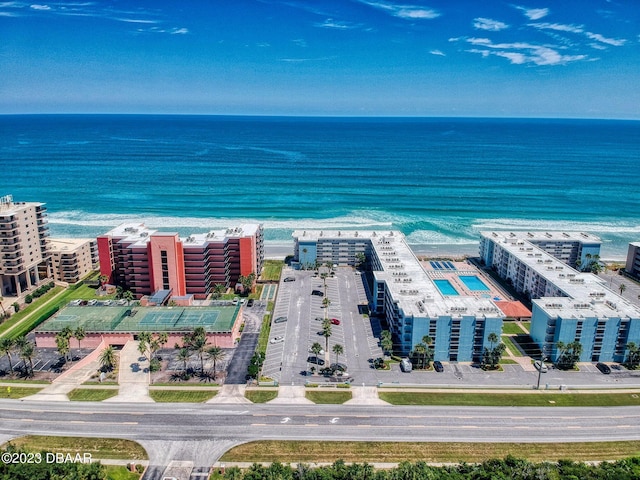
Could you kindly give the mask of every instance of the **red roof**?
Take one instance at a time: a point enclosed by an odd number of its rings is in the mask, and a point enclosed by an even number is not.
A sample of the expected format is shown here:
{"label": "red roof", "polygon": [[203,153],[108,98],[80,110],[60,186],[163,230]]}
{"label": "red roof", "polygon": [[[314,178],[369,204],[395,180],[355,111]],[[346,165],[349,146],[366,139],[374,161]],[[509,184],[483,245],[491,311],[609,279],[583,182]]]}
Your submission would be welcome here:
{"label": "red roof", "polygon": [[530,310],[525,307],[520,301],[495,301],[496,306],[508,317],[520,318],[524,318],[526,317],[530,318],[532,314]]}

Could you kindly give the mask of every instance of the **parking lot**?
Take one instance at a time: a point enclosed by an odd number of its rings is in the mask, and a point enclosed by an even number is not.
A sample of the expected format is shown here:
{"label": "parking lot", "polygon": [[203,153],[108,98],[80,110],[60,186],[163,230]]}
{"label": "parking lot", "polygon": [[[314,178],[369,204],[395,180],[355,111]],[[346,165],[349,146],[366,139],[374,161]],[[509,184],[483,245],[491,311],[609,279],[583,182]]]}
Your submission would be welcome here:
{"label": "parking lot", "polygon": [[[525,371],[520,365],[504,364],[503,371],[487,372],[469,363],[444,363],[444,372],[414,370],[410,373],[402,373],[398,364],[392,364],[391,369],[386,371],[372,369],[370,360],[382,356],[378,335],[381,327],[375,321],[360,313],[357,306],[368,304],[361,274],[347,267],[336,269],[335,275],[326,279],[326,295],[331,302],[328,308],[328,318],[340,319],[340,325],[333,325],[328,350],[322,357],[327,365],[336,362],[336,356],[332,350],[334,344],[343,345],[344,353],[337,360],[347,365],[348,375],[354,385],[428,385],[436,387],[472,387],[476,386],[499,387],[533,388],[538,382],[538,371]],[[308,375],[312,366],[318,368],[315,364],[307,362],[311,345],[317,341],[325,350],[325,338],[321,335],[322,325],[321,319],[325,318],[325,310],[322,305],[324,296],[311,294],[314,289],[324,294],[325,288],[323,280],[312,271],[298,271],[284,268],[272,319],[270,339],[278,338],[277,342],[268,344],[263,374],[285,385],[301,385],[307,382],[318,383],[337,381],[318,375]],[[552,368],[541,376],[541,388],[559,389],[562,384],[568,387],[596,387],[637,386],[640,382],[640,372],[627,371],[624,367],[613,365],[611,375],[604,375],[596,369],[595,364],[585,363],[579,365],[579,371],[562,371]],[[286,321],[274,323],[278,317],[285,317]]]}

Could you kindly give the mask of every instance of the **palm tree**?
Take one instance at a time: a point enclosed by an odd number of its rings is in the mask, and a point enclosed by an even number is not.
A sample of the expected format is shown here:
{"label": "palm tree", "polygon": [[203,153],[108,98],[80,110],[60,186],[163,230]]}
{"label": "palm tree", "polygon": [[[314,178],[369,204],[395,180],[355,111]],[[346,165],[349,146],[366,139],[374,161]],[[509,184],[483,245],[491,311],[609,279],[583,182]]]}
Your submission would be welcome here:
{"label": "palm tree", "polygon": [[317,357],[323,350],[321,344],[317,343],[319,342],[314,342],[310,349],[310,351],[316,355]]}
{"label": "palm tree", "polygon": [[[86,332],[84,328],[82,326],[78,326],[74,332],[73,335],[78,341],[78,349],[81,350],[81,342],[86,336]],[[79,354],[80,356],[80,351]]]}
{"label": "palm tree", "polygon": [[3,319],[6,314],[3,304],[4,299],[1,295],[0,297],[0,307],[2,310],[2,315]]}
{"label": "palm tree", "polygon": [[60,355],[64,357],[65,361],[67,360],[67,355],[70,349],[69,342],[69,338],[64,335],[62,331],[56,334],[55,338],[57,349]]}
{"label": "palm tree", "polygon": [[339,356],[344,353],[344,349],[343,346],[339,344],[335,344],[332,349],[333,352],[336,356],[336,363],[339,363]]}
{"label": "palm tree", "polygon": [[138,341],[139,343],[138,348],[139,352],[147,358],[147,360],[150,360],[151,354],[151,347],[152,337],[150,332],[140,332],[138,335]]}
{"label": "palm tree", "polygon": [[332,330],[330,321],[327,319],[325,319],[322,324],[322,334],[325,338],[325,352],[328,352],[328,344],[329,338],[332,334]]}
{"label": "palm tree", "polygon": [[220,298],[223,293],[226,289],[226,286],[218,283],[214,285],[213,290],[213,298],[216,299]]}
{"label": "palm tree", "polygon": [[206,332],[203,327],[195,327],[193,331],[189,334],[184,336],[185,343],[185,347],[194,352],[198,354],[201,364],[201,374],[204,374],[204,354],[207,348],[207,341]]}
{"label": "palm tree", "polygon": [[34,375],[33,366],[33,358],[35,357],[36,353],[34,344],[32,342],[26,341],[23,345],[20,351],[20,356],[25,362],[25,369],[28,360],[29,366],[29,370],[27,371],[27,375],[32,376]]}
{"label": "palm tree", "polygon": [[101,352],[99,359],[102,369],[106,371],[111,371],[115,367],[116,361],[115,352],[114,347],[110,345]]}
{"label": "palm tree", "polygon": [[432,347],[433,341],[431,337],[427,335],[426,335],[422,337],[422,341],[426,346],[425,362],[426,366],[424,367],[429,368],[432,358],[433,360],[433,356]]}
{"label": "palm tree", "polygon": [[209,359],[213,360],[213,369],[214,381],[216,374],[216,362],[222,360],[226,355],[224,351],[221,347],[215,346],[211,346],[213,347],[208,348],[206,352]]}
{"label": "palm tree", "polygon": [[418,343],[414,348],[414,353],[417,358],[417,368],[424,368],[423,361],[422,359],[426,356],[427,349],[426,345],[422,343]]}
{"label": "palm tree", "polygon": [[381,346],[384,352],[388,353],[386,354],[391,354],[393,349],[393,343],[392,336],[391,332],[387,330],[383,330],[381,333]]}
{"label": "palm tree", "polygon": [[640,347],[633,342],[629,342],[626,347],[629,352],[626,364],[629,368],[634,369],[640,364]]}
{"label": "palm tree", "polygon": [[15,346],[15,342],[11,339],[5,337],[0,339],[0,352],[8,357],[9,365],[9,372],[12,373],[13,371],[12,358],[11,354]]}
{"label": "palm tree", "polygon": [[130,302],[134,300],[134,294],[129,290],[128,290],[123,293],[123,297],[127,302],[128,306],[130,303]]}
{"label": "palm tree", "polygon": [[620,295],[624,294],[623,293],[626,289],[626,285],[623,283],[622,282],[619,286]]}
{"label": "palm tree", "polygon": [[187,363],[191,355],[191,354],[188,348],[181,347],[179,351],[177,357],[178,360],[183,362],[183,372],[187,373],[186,372],[187,368]]}
{"label": "palm tree", "polygon": [[498,343],[499,339],[496,333],[494,332],[493,332],[488,335],[487,339],[490,343],[491,345],[491,350],[493,350],[496,343]]}

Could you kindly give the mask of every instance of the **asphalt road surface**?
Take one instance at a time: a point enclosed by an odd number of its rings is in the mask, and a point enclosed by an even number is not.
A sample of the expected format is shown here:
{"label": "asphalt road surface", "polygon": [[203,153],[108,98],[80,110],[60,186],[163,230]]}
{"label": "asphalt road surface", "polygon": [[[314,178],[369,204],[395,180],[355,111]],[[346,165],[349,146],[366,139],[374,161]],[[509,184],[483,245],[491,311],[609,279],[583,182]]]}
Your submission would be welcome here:
{"label": "asphalt road surface", "polygon": [[0,440],[28,434],[127,438],[137,441],[146,448],[154,471],[174,460],[191,460],[195,467],[210,467],[231,446],[251,440],[344,440],[510,442],[555,442],[640,440],[640,407],[544,408],[520,407],[435,407],[316,405],[240,405],[120,404],[76,403],[69,405],[3,399],[0,403]]}

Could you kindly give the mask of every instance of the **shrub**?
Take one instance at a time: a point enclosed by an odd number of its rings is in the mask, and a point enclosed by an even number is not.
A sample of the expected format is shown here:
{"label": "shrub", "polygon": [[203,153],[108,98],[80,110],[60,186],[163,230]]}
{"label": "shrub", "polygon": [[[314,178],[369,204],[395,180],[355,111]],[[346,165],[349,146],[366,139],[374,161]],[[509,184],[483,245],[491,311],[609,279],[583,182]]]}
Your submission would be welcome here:
{"label": "shrub", "polygon": [[33,299],[32,295],[30,294],[28,294],[25,298],[25,303],[29,304],[32,303]]}
{"label": "shrub", "polygon": [[152,358],[150,362],[150,364],[149,368],[151,372],[156,372],[161,370],[161,362],[156,358]]}
{"label": "shrub", "polygon": [[16,302],[15,301],[12,305],[14,308],[15,313],[18,313],[20,309],[20,305]]}

